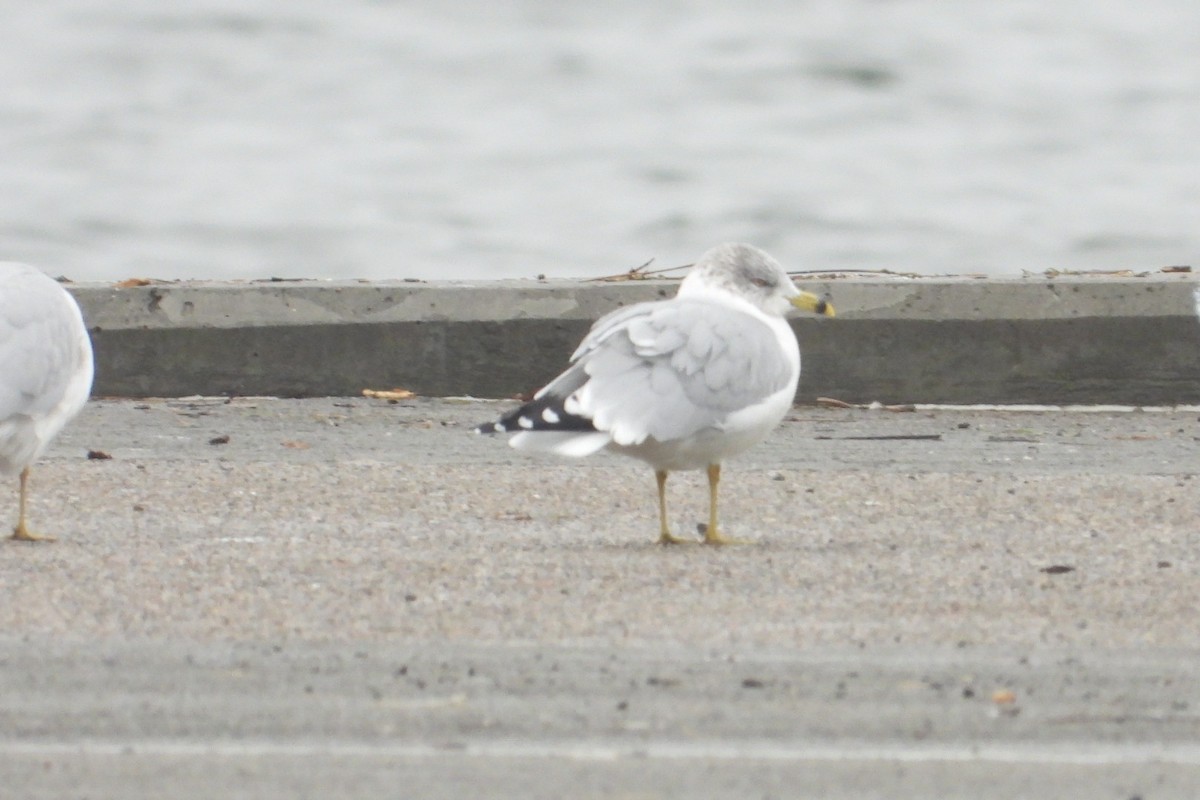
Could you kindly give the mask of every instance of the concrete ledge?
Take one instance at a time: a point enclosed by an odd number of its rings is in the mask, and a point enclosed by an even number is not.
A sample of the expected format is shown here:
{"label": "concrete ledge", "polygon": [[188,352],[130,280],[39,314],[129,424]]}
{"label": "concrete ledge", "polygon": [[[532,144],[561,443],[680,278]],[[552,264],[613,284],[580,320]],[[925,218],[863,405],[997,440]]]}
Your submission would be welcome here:
{"label": "concrete ledge", "polygon": [[[363,388],[405,387],[426,396],[506,397],[538,387],[555,374],[594,319],[616,306],[673,295],[673,281],[424,283],[307,281],[246,283],[167,283],[128,288],[82,284],[69,287],[81,303],[93,337],[97,359],[96,396],[273,395],[293,397],[359,394]],[[1194,278],[1186,274],[1134,278],[1066,277],[998,281],[969,279],[844,279],[803,281],[810,290],[831,292],[839,315],[834,319],[798,317],[793,320],[805,360],[799,400],[830,396],[853,402],[1176,404],[1200,401],[1200,331]]]}

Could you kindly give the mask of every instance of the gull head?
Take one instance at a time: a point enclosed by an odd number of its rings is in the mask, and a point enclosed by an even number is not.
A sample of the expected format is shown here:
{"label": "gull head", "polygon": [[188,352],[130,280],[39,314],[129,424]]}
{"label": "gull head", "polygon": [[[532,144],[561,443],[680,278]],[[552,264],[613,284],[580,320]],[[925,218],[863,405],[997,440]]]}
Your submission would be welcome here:
{"label": "gull head", "polygon": [[798,289],[781,265],[764,251],[748,244],[730,243],[716,246],[705,253],[693,267],[680,286],[679,296],[719,292],[745,300],[769,315],[784,316],[792,307],[831,317],[836,314],[827,297],[821,297]]}

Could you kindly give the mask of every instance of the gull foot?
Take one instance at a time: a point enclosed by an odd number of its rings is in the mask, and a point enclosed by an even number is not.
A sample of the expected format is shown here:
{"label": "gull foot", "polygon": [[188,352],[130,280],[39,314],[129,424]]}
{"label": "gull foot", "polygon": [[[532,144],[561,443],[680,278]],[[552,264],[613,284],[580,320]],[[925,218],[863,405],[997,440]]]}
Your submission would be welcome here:
{"label": "gull foot", "polygon": [[694,544],[696,541],[676,536],[664,530],[660,535],[659,544],[666,546],[669,545]]}
{"label": "gull foot", "polygon": [[23,526],[18,526],[13,529],[13,532],[10,538],[15,541],[34,542],[51,542],[56,541],[56,537],[39,535],[31,532]]}
{"label": "gull foot", "polygon": [[753,541],[727,537],[718,530],[709,528],[707,524],[701,523],[697,525],[698,531],[704,535],[703,544],[715,546],[736,545],[746,545],[753,544]]}

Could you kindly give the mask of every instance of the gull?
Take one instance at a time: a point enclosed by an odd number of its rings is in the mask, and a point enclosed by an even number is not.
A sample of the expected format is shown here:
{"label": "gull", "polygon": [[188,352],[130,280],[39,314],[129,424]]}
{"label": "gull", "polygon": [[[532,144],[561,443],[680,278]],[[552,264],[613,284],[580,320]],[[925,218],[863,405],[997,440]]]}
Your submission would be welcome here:
{"label": "gull", "polygon": [[26,511],[30,467],[69,420],[81,410],[90,394],[93,377],[93,353],[79,307],[73,297],[56,281],[30,265],[0,261],[0,472],[8,475],[19,474],[19,513],[11,538],[24,541],[53,540],[33,533],[27,528]]}
{"label": "gull", "polygon": [[718,528],[718,491],[722,461],[759,443],[781,420],[793,403],[800,372],[800,348],[784,316],[793,307],[832,317],[835,309],[825,299],[798,289],[778,262],[762,250],[746,244],[722,244],[708,251],[690,270],[672,299],[619,308],[598,320],[571,357],[569,367],[521,407],[475,430],[480,434],[515,433],[508,442],[516,449],[580,457],[605,449],[642,460],[653,468],[657,482],[661,544],[690,542],[671,533],[667,515],[666,484],[670,471],[706,470],[709,487],[709,518],[703,542],[714,545],[737,543]]}

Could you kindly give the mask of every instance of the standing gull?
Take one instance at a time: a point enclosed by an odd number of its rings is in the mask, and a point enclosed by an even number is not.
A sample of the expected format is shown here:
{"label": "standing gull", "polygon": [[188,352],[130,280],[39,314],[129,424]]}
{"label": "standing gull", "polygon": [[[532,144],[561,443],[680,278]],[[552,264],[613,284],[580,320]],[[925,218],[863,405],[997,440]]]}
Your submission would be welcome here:
{"label": "standing gull", "polygon": [[90,393],[93,376],[92,349],[78,304],[64,288],[40,271],[24,264],[0,262],[0,472],[10,475],[19,473],[19,513],[11,538],[27,541],[51,538],[31,534],[26,523],[26,503],[30,467],[51,440],[84,405]]}
{"label": "standing gull", "polygon": [[596,322],[571,358],[571,366],[518,409],[476,430],[480,433],[515,432],[509,443],[515,448],[578,457],[606,448],[643,460],[656,470],[660,515],[660,543],[686,542],[670,532],[664,492],[669,471],[706,469],[709,483],[709,518],[704,541],[709,544],[734,543],[718,529],[718,490],[721,462],[761,441],[781,420],[793,402],[800,371],[800,352],[794,335],[784,317],[791,306],[832,317],[835,311],[824,299],[798,289],[780,265],[765,252],[745,244],[723,244],[705,253],[686,276],[673,299],[639,304],[613,311]]}

